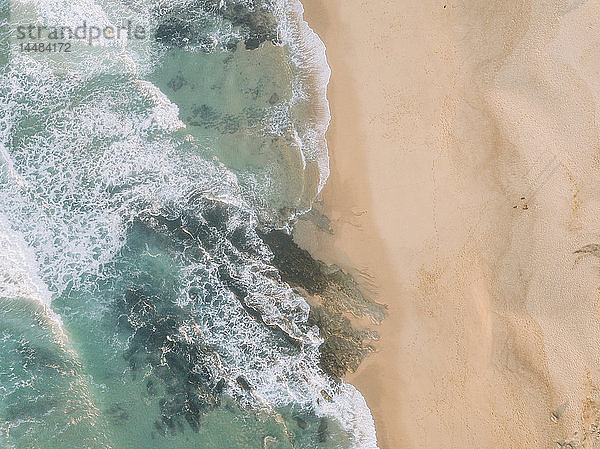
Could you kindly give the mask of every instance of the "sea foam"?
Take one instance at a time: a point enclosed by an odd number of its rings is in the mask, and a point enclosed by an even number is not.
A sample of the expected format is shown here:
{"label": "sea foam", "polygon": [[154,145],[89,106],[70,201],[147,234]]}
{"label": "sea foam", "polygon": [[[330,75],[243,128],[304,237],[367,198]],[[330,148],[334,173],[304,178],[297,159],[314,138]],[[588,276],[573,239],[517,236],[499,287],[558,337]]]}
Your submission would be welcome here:
{"label": "sea foam", "polygon": [[[12,241],[22,242],[16,247],[5,248],[10,262],[21,257],[9,279],[20,278],[20,282],[5,285],[10,294],[36,295],[49,310],[52,298],[73,290],[94,293],[98,287],[97,279],[108,275],[105,269],[126,246],[128,226],[141,214],[188,210],[189,199],[195,195],[233,206],[220,245],[231,248],[230,239],[240,227],[256,255],[251,258],[231,249],[234,259],[224,259],[221,250],[201,262],[182,259],[179,305],[200,311],[198,298],[190,302],[189,289],[199,289],[207,277],[211,286],[219,285],[218,269],[221,264],[236,275],[248,290],[244,305],[259,311],[265,324],[277,328],[301,344],[297,353],[282,354],[272,341],[272,334],[248,317],[235,295],[222,287],[217,296],[207,284],[205,301],[216,301],[205,323],[198,317],[205,342],[219,348],[222,361],[214,366],[228,381],[229,392],[247,406],[272,408],[295,404],[311,408],[318,416],[330,416],[353,435],[355,449],[376,448],[374,424],[364,399],[351,384],[331,382],[318,366],[320,340],[315,329],[307,328],[308,306],[304,299],[274,277],[268,250],[255,233],[260,220],[242,195],[237,177],[221,164],[201,158],[192,143],[170,135],[185,127],[176,107],[154,84],[139,78],[144,72],[135,67],[135,54],[128,61],[132,70],[123,70],[111,84],[100,87],[98,66],[103,60],[101,56],[84,67],[73,68],[67,83],[61,74],[47,73],[48,66],[22,55],[15,55],[0,81],[6,95],[0,97],[0,107],[8,123],[2,125],[1,143],[4,171],[0,185],[0,209],[7,232],[0,237],[0,249]],[[323,44],[303,19],[301,3],[281,1],[276,8],[282,45],[288,46],[297,69],[290,112],[304,161],[319,165],[318,193],[325,183],[329,172],[325,134],[330,118],[325,92],[330,73]],[[79,3],[50,8],[50,3],[39,0],[33,3],[41,16],[76,24],[90,11],[99,20],[108,20],[105,11],[96,4]],[[251,396],[242,391],[236,379],[243,375],[252,386]],[[322,391],[333,399],[325,401]],[[192,337],[182,329],[180,335]]]}

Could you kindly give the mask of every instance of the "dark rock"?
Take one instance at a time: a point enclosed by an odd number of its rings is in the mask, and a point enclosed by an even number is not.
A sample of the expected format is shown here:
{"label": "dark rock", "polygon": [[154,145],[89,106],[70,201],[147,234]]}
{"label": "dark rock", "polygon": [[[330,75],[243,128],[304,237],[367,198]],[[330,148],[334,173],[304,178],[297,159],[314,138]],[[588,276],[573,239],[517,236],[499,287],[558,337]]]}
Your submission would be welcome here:
{"label": "dark rock", "polygon": [[295,416],[294,418],[299,428],[300,428],[303,430],[305,430],[308,426],[307,422],[302,418],[298,416]]}
{"label": "dark rock", "polygon": [[323,390],[320,391],[320,392],[323,398],[327,400],[329,402],[333,402],[333,398],[331,397],[327,391]]}
{"label": "dark rock", "polygon": [[327,433],[328,425],[326,418],[321,418],[319,425],[318,432],[318,439],[319,443],[323,443],[327,441],[328,437],[328,431]]}
{"label": "dark rock", "polygon": [[174,91],[177,91],[187,84],[187,82],[180,72],[177,75],[168,82],[168,86]]}
{"label": "dark rock", "polygon": [[278,94],[277,93],[273,93],[270,97],[268,101],[268,102],[270,105],[274,105],[278,103],[280,100],[280,98]]}
{"label": "dark rock", "polygon": [[205,104],[200,105],[196,105],[192,106],[191,111],[192,115],[187,118],[187,122],[195,126],[200,126],[208,128],[216,127],[219,122],[221,118],[218,112],[217,112],[211,107]]}
{"label": "dark rock", "polygon": [[[217,381],[206,366],[211,363],[210,351],[202,345],[199,337],[193,342],[178,337],[179,328],[186,323],[193,329],[194,317],[180,308],[174,306],[169,295],[151,295],[141,288],[130,288],[124,292],[122,299],[118,306],[119,312],[126,312],[128,318],[127,322],[132,335],[128,348],[124,355],[133,373],[142,372],[149,377],[146,382],[146,391],[149,397],[155,397],[162,388],[166,395],[158,403],[161,417],[154,425],[159,434],[165,436],[167,432],[173,435],[184,431],[183,423],[187,421],[193,431],[197,431],[201,417],[208,409],[218,405],[220,399],[214,392]],[[151,368],[151,374],[147,374],[146,365]]]}
{"label": "dark rock", "polygon": [[251,390],[251,386],[247,380],[242,376],[238,376],[236,379],[236,381],[241,388],[246,391],[250,391]]}
{"label": "dark rock", "polygon": [[163,437],[166,436],[166,425],[161,421],[156,420],[155,422],[154,420],[154,425],[155,429],[159,432],[159,434],[163,436]]}
{"label": "dark rock", "polygon": [[356,370],[366,355],[375,349],[366,341],[377,338],[376,332],[354,328],[350,320],[343,315],[347,311],[359,317],[368,317],[377,322],[383,318],[385,307],[370,301],[361,294],[352,278],[336,267],[330,267],[315,259],[305,250],[298,246],[290,235],[278,230],[275,230],[259,234],[274,254],[272,263],[279,271],[283,280],[294,286],[299,287],[311,296],[318,298],[318,302],[312,300],[308,324],[317,326],[324,341],[320,348],[321,356],[320,364],[322,369],[335,378],[341,378],[348,372],[352,372]]}
{"label": "dark rock", "polygon": [[178,47],[183,47],[188,43],[192,35],[193,30],[189,22],[175,17],[169,17],[167,20],[159,24],[156,31],[155,36],[156,41],[161,43]]}
{"label": "dark rock", "polygon": [[[206,30],[211,28],[202,19],[195,23],[190,22],[189,17],[198,17],[197,10],[198,8],[206,14],[205,19],[210,16],[218,17],[230,23],[240,34],[246,49],[251,50],[258,48],[263,42],[269,41],[275,43],[279,43],[279,38],[277,32],[277,23],[274,16],[271,12],[272,5],[265,1],[250,1],[243,4],[227,1],[221,8],[218,1],[211,0],[205,1],[200,0],[184,5],[174,5],[163,7],[161,11],[157,13],[160,22],[155,34],[155,39],[162,44],[177,47],[183,47],[189,45],[198,46],[202,51],[209,52],[214,50],[215,44],[211,36],[206,34]],[[220,44],[225,51],[233,51],[237,50],[237,43],[234,39]],[[192,13],[192,8],[196,14]]]}
{"label": "dark rock", "polygon": [[322,370],[337,378],[341,378],[348,372],[355,372],[364,358],[370,353],[374,351],[374,347],[366,342],[377,337],[376,333],[372,331],[357,329],[353,327],[349,319],[338,313],[316,304],[312,304],[310,312],[308,323],[319,328],[325,341],[320,347],[321,357],[320,362]]}
{"label": "dark rock", "polygon": [[106,414],[113,425],[124,425],[129,418],[129,416],[124,407],[120,404],[112,404],[105,412]]}

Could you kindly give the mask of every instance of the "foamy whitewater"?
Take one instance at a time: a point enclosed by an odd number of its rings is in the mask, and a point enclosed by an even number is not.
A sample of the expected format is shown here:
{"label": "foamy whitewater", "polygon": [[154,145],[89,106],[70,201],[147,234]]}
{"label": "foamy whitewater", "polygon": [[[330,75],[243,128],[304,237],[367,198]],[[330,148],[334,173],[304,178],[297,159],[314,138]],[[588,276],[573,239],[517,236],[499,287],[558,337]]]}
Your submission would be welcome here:
{"label": "foamy whitewater", "polygon": [[[308,302],[283,282],[258,231],[291,228],[295,216],[307,210],[329,176],[325,133],[330,117],[325,95],[329,75],[324,46],[302,18],[302,6],[297,1],[223,0],[119,0],[3,0],[0,42],[0,428],[0,446],[8,448],[311,448],[377,448],[374,424],[363,397],[353,386],[330,378],[319,368],[319,330],[308,325]],[[24,51],[17,26],[116,26],[129,20],[145,30],[143,40],[98,38],[91,44],[73,41],[71,53]]]}

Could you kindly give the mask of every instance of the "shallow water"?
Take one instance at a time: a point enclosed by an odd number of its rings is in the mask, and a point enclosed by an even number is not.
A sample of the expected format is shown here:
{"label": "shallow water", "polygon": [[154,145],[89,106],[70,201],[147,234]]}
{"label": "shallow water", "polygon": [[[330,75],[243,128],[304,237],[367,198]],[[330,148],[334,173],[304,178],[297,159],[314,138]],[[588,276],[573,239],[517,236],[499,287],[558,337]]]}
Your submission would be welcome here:
{"label": "shallow water", "polygon": [[[0,441],[3,447],[60,448],[75,447],[112,448],[322,448],[375,447],[373,422],[362,397],[352,386],[332,380],[319,368],[318,330],[307,324],[309,305],[285,283],[271,263],[272,255],[256,230],[290,226],[294,215],[307,209],[328,175],[324,133],[328,116],[321,82],[329,76],[314,35],[302,35],[296,4],[242,1],[160,2],[156,1],[52,2],[45,0],[16,0],[4,5],[0,83],[0,367]],[[19,24],[69,25],[117,23],[131,18],[147,30],[147,38],[118,46],[106,41],[73,44],[72,55],[21,51],[14,33]]]}

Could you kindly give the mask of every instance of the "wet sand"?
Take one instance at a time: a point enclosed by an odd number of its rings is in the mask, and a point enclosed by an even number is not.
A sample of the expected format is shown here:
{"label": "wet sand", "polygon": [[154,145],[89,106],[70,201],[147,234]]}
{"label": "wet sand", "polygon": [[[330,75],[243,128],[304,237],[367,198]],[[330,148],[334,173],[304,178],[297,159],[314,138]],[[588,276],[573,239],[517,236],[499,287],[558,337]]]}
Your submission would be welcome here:
{"label": "wet sand", "polygon": [[373,413],[381,448],[548,448],[571,442],[574,447],[600,447],[600,327],[599,323],[600,247],[574,253],[585,245],[600,243],[600,175],[597,115],[600,92],[600,4],[591,1],[561,2],[404,1],[304,0],[307,21],[325,42],[332,75],[328,93],[333,118],[328,135],[332,171],[317,208],[331,219],[332,234],[320,230],[308,220],[299,221],[295,237],[316,258],[339,265],[358,279],[364,292],[388,306],[388,317],[375,329],[382,335],[376,350],[348,380],[361,389]]}

